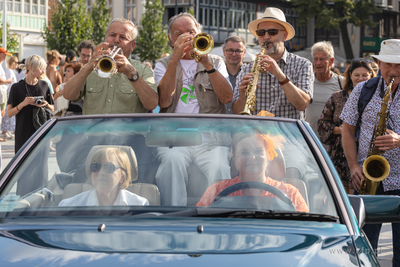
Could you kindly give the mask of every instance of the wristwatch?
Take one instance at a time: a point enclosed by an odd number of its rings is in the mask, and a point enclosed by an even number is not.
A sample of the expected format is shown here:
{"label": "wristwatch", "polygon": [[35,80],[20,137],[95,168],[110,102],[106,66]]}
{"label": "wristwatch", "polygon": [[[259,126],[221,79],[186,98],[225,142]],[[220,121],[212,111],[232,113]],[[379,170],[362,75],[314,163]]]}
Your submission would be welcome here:
{"label": "wristwatch", "polygon": [[130,81],[134,82],[138,80],[139,78],[139,74],[137,70],[133,75],[132,79],[128,78]]}
{"label": "wristwatch", "polygon": [[285,81],[284,79],[281,83],[280,81],[279,83],[281,86],[289,82],[290,80],[288,76],[286,76]]}

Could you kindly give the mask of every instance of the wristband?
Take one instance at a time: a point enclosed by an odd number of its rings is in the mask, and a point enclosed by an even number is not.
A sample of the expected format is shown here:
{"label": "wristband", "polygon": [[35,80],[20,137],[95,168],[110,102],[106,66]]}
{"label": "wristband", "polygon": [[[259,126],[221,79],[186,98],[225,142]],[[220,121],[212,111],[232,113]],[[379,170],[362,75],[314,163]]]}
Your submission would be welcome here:
{"label": "wristband", "polygon": [[281,86],[289,82],[290,80],[286,75],[285,81],[284,79],[281,83],[280,81],[279,83]]}
{"label": "wristband", "polygon": [[18,109],[18,104],[16,107],[17,111],[20,111],[19,107]]}
{"label": "wristband", "polygon": [[210,74],[216,72],[216,69],[214,68],[208,71],[206,70],[203,71],[206,72],[208,74]]}

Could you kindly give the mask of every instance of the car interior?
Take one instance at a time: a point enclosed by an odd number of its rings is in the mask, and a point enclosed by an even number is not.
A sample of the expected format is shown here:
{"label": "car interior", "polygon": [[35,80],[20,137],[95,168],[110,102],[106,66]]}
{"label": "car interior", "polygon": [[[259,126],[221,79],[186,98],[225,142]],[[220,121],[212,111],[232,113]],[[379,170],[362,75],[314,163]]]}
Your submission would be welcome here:
{"label": "car interior", "polygon": [[[75,179],[79,163],[77,159],[83,156],[78,148],[83,146],[91,136],[85,133],[75,131],[68,127],[51,140],[57,140],[56,147],[56,152],[52,152],[35,149],[30,157],[37,160],[26,161],[20,168],[15,175],[21,175],[37,165],[39,158],[44,157],[53,158],[54,163],[47,164],[56,164],[58,169],[52,173],[52,169],[48,167],[48,183],[40,185],[34,190],[22,196],[17,203],[15,209],[25,209],[31,207],[55,207],[62,200],[76,195],[93,188],[90,184],[86,183],[86,179]],[[150,206],[162,206],[160,199],[160,193],[156,184],[155,177],[160,162],[155,155],[155,148],[162,146],[166,147],[198,145],[201,141],[201,134],[190,132],[190,137],[183,131],[156,131],[144,136],[145,149],[135,149],[131,146],[127,145],[110,144],[106,142],[92,146],[89,151],[84,162],[80,162],[86,177],[90,176],[89,164],[93,153],[102,147],[115,147],[121,149],[128,155],[132,168],[132,181],[127,190],[148,199]],[[283,144],[282,149],[277,151],[279,156],[270,163],[267,170],[269,177],[292,185],[297,188],[307,204],[311,213],[326,213],[327,207],[332,204],[327,197],[327,186],[322,182],[323,178],[314,158],[310,157],[307,166],[307,173],[300,178],[286,177],[286,163],[282,151],[286,148]],[[188,168],[189,177],[187,185],[188,206],[195,206],[209,185],[206,178],[196,164],[191,164]],[[238,173],[233,160],[231,160],[231,178],[237,177]],[[150,154],[151,161],[142,163],[137,159],[149,157]],[[103,140],[109,140],[110,133],[101,133],[106,136]],[[146,172],[139,172],[142,165],[147,167]]]}

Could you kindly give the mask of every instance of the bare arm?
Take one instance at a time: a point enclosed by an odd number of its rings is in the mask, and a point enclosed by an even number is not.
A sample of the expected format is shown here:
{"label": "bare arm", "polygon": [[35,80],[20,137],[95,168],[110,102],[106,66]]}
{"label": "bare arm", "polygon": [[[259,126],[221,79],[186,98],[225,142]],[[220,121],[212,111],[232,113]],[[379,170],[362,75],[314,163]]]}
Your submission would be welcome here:
{"label": "bare arm", "polygon": [[[300,111],[304,111],[310,103],[311,97],[304,91],[299,88],[289,81],[289,82],[281,86],[288,100],[296,109]],[[265,69],[275,76],[282,83],[286,78],[286,76],[277,64],[276,61],[267,55],[262,56],[264,59],[260,60],[260,64],[266,63],[269,65]]]}
{"label": "bare arm", "polygon": [[239,96],[237,100],[232,104],[232,110],[234,114],[239,114],[242,110],[243,112],[247,99],[245,93],[247,87],[251,80],[254,75],[254,74],[250,72],[244,76],[237,89],[239,92]]}
{"label": "bare arm", "polygon": [[105,50],[100,50],[104,47],[108,46],[108,43],[105,43],[105,42],[98,45],[90,60],[77,74],[70,78],[68,82],[65,84],[64,89],[63,95],[65,99],[70,100],[75,100],[79,98],[81,90],[88,76],[93,70],[94,63],[97,57],[104,54],[109,54],[109,51]]}
{"label": "bare arm", "polygon": [[355,137],[356,127],[343,122],[342,137],[342,144],[344,151],[351,173],[352,183],[355,189],[359,191],[361,180],[364,179],[363,176],[362,168],[359,166],[357,158],[357,147]]}
{"label": "bare arm", "polygon": [[191,37],[189,33],[184,33],[179,36],[174,44],[174,49],[169,64],[165,73],[158,85],[159,99],[159,103],[161,108],[165,108],[171,105],[175,93],[176,87],[176,70],[180,60],[186,53],[190,49],[191,41],[192,43]]}
{"label": "bare arm", "polygon": [[[151,110],[156,108],[158,104],[158,95],[153,89],[140,75],[138,80],[134,82],[130,81],[136,92],[141,102],[146,109]],[[118,71],[123,73],[129,78],[127,79],[132,79],[137,70],[132,66],[125,56],[121,55],[116,55],[114,58],[118,67]]]}
{"label": "bare arm", "polygon": [[[233,93],[232,88],[228,81],[227,81],[218,70],[213,73],[209,74],[208,75],[209,78],[213,88],[219,100],[224,104],[229,103],[232,101]],[[208,71],[212,70],[214,67],[208,58],[208,55],[203,55],[201,58],[200,62],[205,68]]]}

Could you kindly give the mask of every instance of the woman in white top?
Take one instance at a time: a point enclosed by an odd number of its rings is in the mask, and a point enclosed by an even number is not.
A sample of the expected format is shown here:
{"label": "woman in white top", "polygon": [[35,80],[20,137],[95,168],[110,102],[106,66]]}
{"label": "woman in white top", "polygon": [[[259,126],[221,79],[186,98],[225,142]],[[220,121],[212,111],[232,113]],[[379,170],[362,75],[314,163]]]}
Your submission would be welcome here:
{"label": "woman in white top", "polygon": [[[15,131],[15,116],[10,118],[7,115],[7,109],[5,109],[5,114],[2,118],[1,125],[1,130],[2,132],[0,137],[6,139],[12,139],[14,138],[14,134],[10,133]],[[7,61],[7,66],[9,67],[5,69],[5,74],[7,79],[11,78],[12,80],[7,89],[7,99],[9,98],[10,90],[12,85],[17,82],[17,79],[15,75],[15,70],[18,66],[18,59],[16,56],[12,56],[14,57],[10,57]]]}
{"label": "woman in white top", "polygon": [[88,183],[93,185],[94,189],[82,193],[70,198],[62,200],[59,204],[59,206],[102,206],[125,205],[150,205],[147,199],[125,190],[129,185],[131,178],[131,167],[128,155],[120,149],[107,147],[100,149],[94,153],[90,165],[90,177],[88,177]]}

